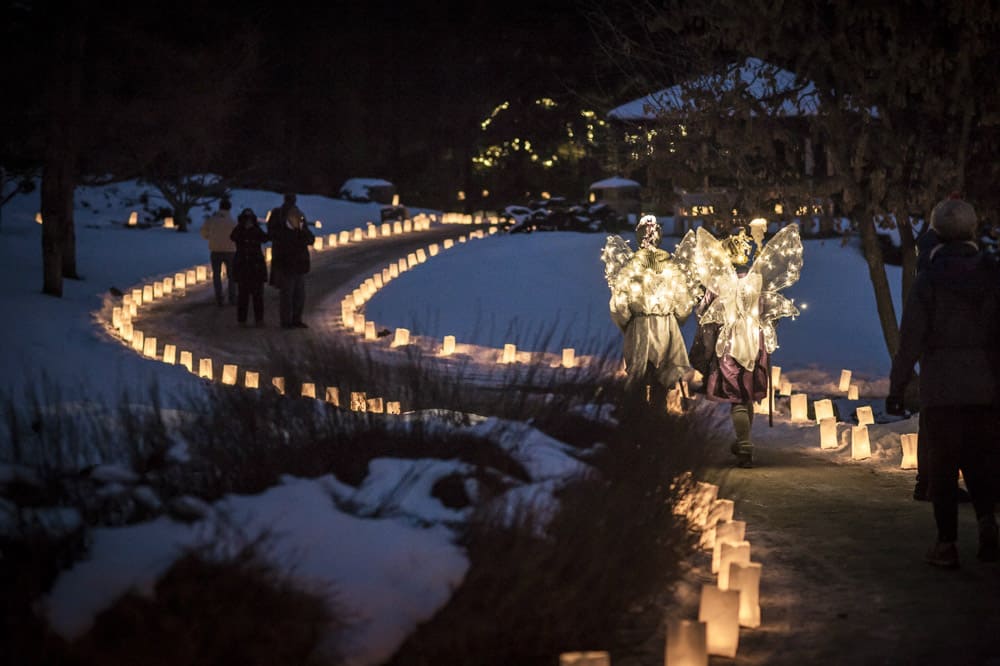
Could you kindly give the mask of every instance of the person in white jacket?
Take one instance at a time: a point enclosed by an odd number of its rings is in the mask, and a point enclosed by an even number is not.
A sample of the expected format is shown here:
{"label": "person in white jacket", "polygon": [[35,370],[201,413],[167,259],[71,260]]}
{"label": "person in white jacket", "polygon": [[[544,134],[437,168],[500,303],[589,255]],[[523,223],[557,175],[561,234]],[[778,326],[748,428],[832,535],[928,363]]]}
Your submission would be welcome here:
{"label": "person in white jacket", "polygon": [[233,265],[236,249],[235,243],[230,238],[232,232],[237,224],[230,214],[231,204],[227,198],[220,201],[219,210],[206,219],[201,228],[201,236],[208,241],[216,300],[219,307],[224,305],[221,270],[222,266],[226,267],[228,287],[228,304],[236,305],[237,295],[236,283],[233,279]]}

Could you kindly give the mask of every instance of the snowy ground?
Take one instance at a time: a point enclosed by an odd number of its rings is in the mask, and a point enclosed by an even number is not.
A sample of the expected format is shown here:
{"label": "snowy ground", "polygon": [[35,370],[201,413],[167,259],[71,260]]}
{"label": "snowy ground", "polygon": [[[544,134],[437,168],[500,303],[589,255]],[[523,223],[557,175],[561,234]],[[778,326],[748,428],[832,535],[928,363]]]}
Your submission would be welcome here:
{"label": "snowy ground", "polygon": [[[207,245],[197,231],[209,211],[193,209],[194,224],[190,233],[182,234],[159,227],[132,229],[124,227],[131,211],[142,211],[138,200],[145,189],[132,181],[98,188],[80,187],[76,193],[77,264],[84,281],[65,280],[62,300],[41,296],[40,227],[34,220],[40,206],[38,192],[17,197],[4,207],[0,247],[0,295],[12,324],[0,330],[0,365],[4,370],[4,389],[20,395],[27,384],[44,374],[56,379],[64,400],[114,400],[126,389],[138,393],[154,379],[162,384],[166,394],[189,383],[185,373],[167,371],[160,365],[148,363],[119,345],[109,345],[101,329],[92,325],[92,313],[99,310],[110,286],[122,289],[209,261]],[[378,207],[309,195],[300,197],[298,204],[311,220],[323,221],[323,234],[363,226],[367,220],[378,220]],[[250,206],[262,217],[282,201],[280,193],[237,190],[231,194],[234,212]]]}
{"label": "snowy ground", "polygon": [[[536,233],[493,237],[458,252],[443,255],[411,275],[405,275],[389,289],[380,292],[367,306],[367,317],[387,327],[411,326],[415,332],[438,338],[450,333],[461,341],[500,347],[508,341],[530,350],[541,333],[552,333],[547,346],[550,352],[569,345],[581,349],[617,346],[621,335],[608,316],[608,292],[599,255],[606,239],[604,234]],[[787,370],[815,369],[838,376],[843,367],[870,379],[888,375],[889,361],[875,313],[875,304],[864,260],[855,241],[842,247],[840,239],[804,240],[804,267],[801,280],[787,291],[803,312],[795,321],[783,320],[779,327],[779,348],[774,361]],[[888,267],[890,284],[898,291],[900,268]],[[695,322],[692,317],[683,329],[690,340]],[[670,250],[677,239],[666,239],[664,248]],[[897,314],[901,307],[895,291]]]}
{"label": "snowy ground", "polygon": [[[197,382],[184,370],[147,360],[111,339],[94,321],[109,286],[125,287],[207,261],[207,250],[197,231],[183,235],[157,228],[136,230],[123,227],[139,191],[132,183],[77,193],[78,264],[85,281],[66,282],[63,300],[41,296],[40,228],[34,221],[38,195],[20,196],[5,208],[0,243],[0,294],[14,323],[0,332],[0,362],[5,370],[2,389],[17,395],[42,372],[54,379],[64,401],[116,401],[123,389],[137,389],[155,380],[169,392],[190,389]],[[495,347],[515,341],[521,349],[575,347],[580,352],[618,347],[620,336],[607,314],[608,292],[599,258],[604,235],[538,233],[529,235],[491,237],[450,250],[394,281],[367,304],[366,317],[388,328],[408,325],[416,334],[436,338],[452,333],[462,342]],[[426,495],[430,483],[448,470],[428,462],[398,516],[365,520],[337,511],[329,496],[343,490],[334,479],[291,479],[257,497],[229,497],[210,510],[241,516],[245,524],[263,529],[281,523],[286,534],[281,546],[299,554],[300,571],[335,586],[368,622],[358,629],[352,663],[377,663],[420,621],[432,615],[462,578],[468,561],[452,543],[447,522],[459,518]],[[862,256],[851,243],[806,240],[802,280],[788,291],[803,310],[800,318],[779,325],[779,349],[774,358],[798,391],[837,399],[842,421],[849,423],[858,404],[881,405],[889,365]],[[132,584],[146,590],[175,557],[179,548],[197,539],[199,527],[186,527],[163,518],[143,525],[94,530],[91,555],[60,578],[50,600],[50,615],[57,629],[71,635],[84,629],[95,612]],[[900,474],[898,433],[916,431],[916,421],[872,425],[872,459],[852,462],[844,423],[837,450],[820,451],[817,427],[788,421],[786,399],[781,399],[774,429],[759,417],[754,424],[754,438],[763,449],[796,449],[827,460]],[[373,206],[302,196],[299,204],[311,219],[322,219],[324,232],[358,227],[378,212]],[[525,454],[537,463],[536,482],[569,476],[579,468],[553,443],[536,434],[537,447]],[[364,502],[397,483],[409,462],[385,460],[376,463],[354,501]],[[277,193],[235,191],[233,209],[251,206],[261,215],[281,200]],[[836,385],[843,368],[854,370],[862,400],[849,402]],[[523,425],[507,426],[509,441],[524,441]],[[890,284],[898,288],[898,269],[890,269]],[[693,321],[683,329],[690,340]],[[416,527],[415,518],[433,527]]]}
{"label": "snowy ground", "polygon": [[[451,590],[460,584],[469,563],[463,551],[452,543],[452,533],[440,523],[430,527],[415,526],[404,519],[364,519],[334,509],[330,494],[354,495],[354,488],[346,488],[331,476],[308,480],[287,477],[282,484],[255,496],[231,496],[213,506],[210,517],[190,525],[162,517],[150,522],[123,527],[94,529],[91,535],[93,542],[88,558],[61,575],[46,602],[53,628],[65,637],[77,637],[88,629],[95,615],[130,588],[150,593],[156,581],[186,548],[208,545],[216,533],[216,514],[252,537],[266,532],[271,534],[269,555],[308,589],[329,594],[331,599],[349,608],[355,626],[345,647],[351,663],[368,664],[384,662],[418,622],[427,619],[448,600]],[[425,499],[426,511],[433,512],[442,510]]]}

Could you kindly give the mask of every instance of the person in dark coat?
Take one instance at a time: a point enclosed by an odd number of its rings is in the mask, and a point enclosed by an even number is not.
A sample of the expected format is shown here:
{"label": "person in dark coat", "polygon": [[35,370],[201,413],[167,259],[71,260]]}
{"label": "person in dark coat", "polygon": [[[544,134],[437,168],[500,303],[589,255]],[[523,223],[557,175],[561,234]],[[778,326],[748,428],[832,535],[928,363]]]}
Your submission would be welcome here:
{"label": "person in dark coat", "polygon": [[940,201],[931,214],[931,225],[941,242],[929,252],[927,267],[919,273],[904,305],[899,348],[892,365],[886,411],[891,414],[903,414],[903,392],[913,376],[914,363],[920,361],[919,393],[928,445],[929,487],[938,534],[925,559],[934,566],[953,568],[959,565],[957,546],[957,475],[961,469],[977,515],[979,535],[978,559],[995,562],[1000,556],[995,510],[996,484],[995,474],[997,415],[1000,402],[1000,377],[996,347],[1000,329],[1000,269],[981,252],[975,242],[978,224],[973,206],[957,198]]}
{"label": "person in dark coat", "polygon": [[282,328],[309,328],[302,320],[305,301],[305,275],[310,271],[310,256],[309,249],[315,239],[307,225],[306,217],[296,206],[289,210],[283,224],[272,217],[270,224],[270,239],[272,243],[272,282],[280,289],[279,311]]}
{"label": "person in dark coat", "polygon": [[[926,435],[925,412],[921,409],[918,419],[918,432],[924,436],[918,436],[917,445],[917,473],[913,496],[916,501],[930,501],[929,484],[929,466],[927,452],[928,448],[927,443],[928,439]],[[916,274],[920,274],[930,266],[930,257],[933,251],[941,242],[936,231],[929,224],[916,240],[917,258]]]}
{"label": "person in dark coat", "polygon": [[246,324],[250,300],[252,299],[256,326],[263,326],[263,287],[267,279],[267,268],[261,245],[269,240],[267,234],[260,226],[253,209],[245,208],[238,217],[237,224],[231,234],[231,240],[235,243],[236,249],[233,265],[234,278],[238,286],[237,305],[237,319],[240,324]]}
{"label": "person in dark coat", "polygon": [[[928,439],[925,421],[925,412],[920,410],[918,420],[918,430],[925,435],[917,438],[917,472],[913,495],[914,499],[918,501],[930,501],[929,484]],[[917,255],[916,273],[919,274],[930,266],[931,257],[935,249],[942,243],[936,231],[929,224],[926,229],[919,235],[916,241]],[[969,502],[970,498],[966,490],[958,486],[957,492],[958,502]],[[959,198],[955,194],[952,198]]]}
{"label": "person in dark coat", "polygon": [[[271,209],[268,213],[266,220],[266,230],[269,238],[273,238],[273,229],[279,226],[278,220],[283,224],[291,210],[296,208],[297,197],[295,193],[288,192],[283,195],[283,203],[278,207]],[[275,287],[279,286],[276,281],[276,276],[272,270],[270,278],[269,284]]]}

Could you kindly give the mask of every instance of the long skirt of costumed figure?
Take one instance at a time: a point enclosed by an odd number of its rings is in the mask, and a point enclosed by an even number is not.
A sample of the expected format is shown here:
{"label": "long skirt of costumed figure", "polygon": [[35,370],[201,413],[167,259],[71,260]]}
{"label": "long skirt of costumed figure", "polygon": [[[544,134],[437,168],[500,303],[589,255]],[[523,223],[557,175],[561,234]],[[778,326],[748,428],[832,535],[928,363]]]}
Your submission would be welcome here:
{"label": "long skirt of costumed figure", "polygon": [[[699,324],[690,355],[692,365],[704,375],[704,392],[708,400],[729,403],[735,438],[730,448],[740,467],[753,467],[754,461],[751,431],[754,411],[753,404],[769,396],[770,386],[770,354],[778,347],[775,323],[780,317],[797,317],[798,311],[793,302],[778,292],[799,280],[802,266],[802,247],[798,226],[793,224],[782,228],[767,244],[757,232],[752,243],[744,228],[720,241],[703,229],[698,230],[695,257],[696,274],[706,293],[696,311]],[[752,260],[755,242],[757,246],[756,258]]]}
{"label": "long skirt of costumed figure", "polygon": [[[609,305],[611,317],[623,334],[623,352],[626,370],[626,388],[630,393],[644,397],[650,405],[678,410],[681,404],[679,383],[690,373],[690,365],[677,318],[686,317],[700,297],[700,291],[687,260],[659,248],[662,235],[660,225],[654,216],[646,215],[641,218],[636,228],[639,249],[633,253],[627,241],[617,235],[609,236],[602,252],[606,278],[611,294]],[[689,244],[694,242],[693,236],[685,239]]]}

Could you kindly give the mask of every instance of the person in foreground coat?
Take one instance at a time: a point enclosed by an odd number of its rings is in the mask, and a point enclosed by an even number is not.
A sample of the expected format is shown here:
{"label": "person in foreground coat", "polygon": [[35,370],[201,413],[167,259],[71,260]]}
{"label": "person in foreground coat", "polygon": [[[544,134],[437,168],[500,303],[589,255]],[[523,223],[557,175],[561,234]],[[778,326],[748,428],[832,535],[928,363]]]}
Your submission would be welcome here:
{"label": "person in foreground coat", "polygon": [[241,324],[246,324],[249,306],[252,297],[255,322],[257,326],[263,326],[263,286],[267,279],[267,268],[261,245],[269,240],[267,234],[259,225],[256,215],[252,209],[246,208],[239,215],[236,226],[231,233],[231,240],[235,243],[236,249],[233,265],[233,277],[238,285],[237,302],[237,321]]}
{"label": "person in foreground coat", "polygon": [[937,529],[937,539],[925,555],[929,564],[952,569],[960,565],[957,548],[957,474],[961,469],[977,515],[979,540],[978,559],[995,562],[1000,556],[995,512],[997,426],[1000,391],[996,349],[1000,333],[1000,269],[983,255],[976,244],[977,219],[973,206],[959,199],[947,199],[936,205],[931,216],[931,226],[941,241],[928,257],[928,266],[919,273],[903,308],[900,346],[892,365],[886,411],[891,414],[903,414],[903,392],[913,376],[914,364],[920,361],[920,403],[928,445],[929,488]]}
{"label": "person in foreground coat", "polygon": [[[917,474],[913,494],[913,498],[918,501],[931,501],[929,490],[929,466],[927,450],[928,437],[918,437],[917,450]],[[935,250],[942,242],[937,232],[928,224],[926,229],[919,236],[916,241],[917,257],[916,273],[918,274],[930,266],[930,257],[935,254]],[[967,502],[972,501],[966,490],[959,485],[957,492],[958,502]],[[925,412],[921,410],[919,416],[919,423],[918,430],[926,435]],[[959,198],[956,194],[951,198]]]}
{"label": "person in foreground coat", "polygon": [[289,210],[284,221],[271,219],[270,224],[270,238],[272,242],[272,280],[280,290],[279,302],[280,320],[282,328],[309,328],[302,320],[305,301],[305,275],[310,271],[310,258],[309,249],[315,238],[308,228],[305,216],[296,206]]}

